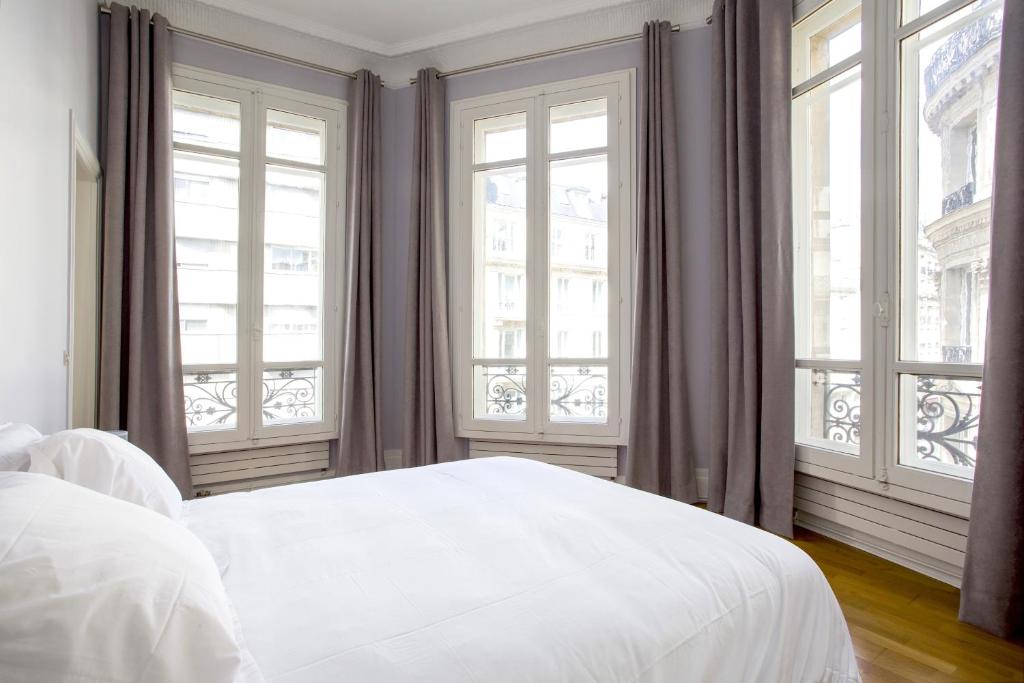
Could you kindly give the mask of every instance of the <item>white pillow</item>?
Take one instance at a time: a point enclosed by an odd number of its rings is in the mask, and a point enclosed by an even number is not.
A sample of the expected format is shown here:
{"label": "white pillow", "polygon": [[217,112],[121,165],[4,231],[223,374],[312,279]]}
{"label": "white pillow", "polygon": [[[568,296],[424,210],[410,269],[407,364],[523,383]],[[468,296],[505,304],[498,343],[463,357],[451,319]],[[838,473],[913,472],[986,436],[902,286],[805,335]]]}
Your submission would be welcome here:
{"label": "white pillow", "polygon": [[183,506],[179,490],[163,470],[149,455],[126,440],[108,433],[91,429],[75,429],[55,433],[29,446],[30,464],[29,471],[53,476],[117,498],[137,504],[176,519],[180,517]]}
{"label": "white pillow", "polygon": [[31,425],[20,423],[5,423],[0,425],[0,471],[27,471],[29,464],[29,456],[26,448],[33,443],[43,438],[41,434]]}
{"label": "white pillow", "polygon": [[217,683],[259,679],[258,671],[245,665],[251,661],[235,630],[230,603],[210,553],[189,529],[149,510],[49,477],[31,473],[0,472],[0,680],[10,683],[24,681],[148,681],[174,683],[189,681]]}

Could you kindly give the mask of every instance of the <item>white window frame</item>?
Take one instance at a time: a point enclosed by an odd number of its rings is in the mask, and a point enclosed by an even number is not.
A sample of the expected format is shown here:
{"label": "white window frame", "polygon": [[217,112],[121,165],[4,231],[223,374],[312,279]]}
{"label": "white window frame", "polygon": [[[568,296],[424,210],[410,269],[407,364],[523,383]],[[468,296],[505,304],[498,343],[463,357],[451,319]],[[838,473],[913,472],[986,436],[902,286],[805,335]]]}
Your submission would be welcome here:
{"label": "white window frame", "polygon": [[[183,366],[183,373],[236,371],[238,386],[238,404],[235,429],[190,431],[188,438],[192,454],[322,441],[339,438],[338,405],[340,398],[342,295],[344,264],[344,222],[347,103],[342,100],[193,67],[176,64],[172,68],[173,88],[238,102],[241,109],[240,152],[226,152],[175,142],[173,148],[239,159],[239,209],[237,335],[237,364]],[[262,362],[263,283],[265,170],[267,163],[294,168],[304,168],[325,173],[325,210],[324,259],[320,265],[324,278],[322,307],[323,349],[322,359],[281,362]],[[264,369],[322,367],[322,421],[262,426],[259,417]],[[266,110],[280,110],[325,120],[324,164],[318,165],[266,156]]]}
{"label": "white window frame", "polygon": [[[450,114],[450,243],[453,368],[458,436],[476,439],[572,444],[623,445],[628,434],[628,420],[633,270],[632,253],[635,221],[634,178],[634,70],[630,69],[452,102]],[[547,264],[549,243],[547,171],[549,161],[585,156],[589,153],[606,153],[608,158],[609,222],[608,253],[608,418],[605,424],[553,422],[549,419],[548,368],[552,365],[589,365],[596,359],[564,358],[549,360],[548,318],[550,302]],[[490,167],[526,166],[528,179],[527,212],[530,231],[527,241],[527,359],[484,359],[473,356],[473,172]],[[524,420],[479,419],[474,416],[473,363],[492,362],[502,365],[526,364],[528,417]],[[548,107],[600,97],[607,98],[610,123],[607,148],[548,153]],[[527,124],[527,158],[489,163],[473,163],[473,121],[480,119],[525,111]]]}
{"label": "white window frame", "polygon": [[[908,198],[902,196],[903,174],[914,171],[913,162],[902,158],[903,136],[914,132],[903,128],[901,44],[905,38],[971,4],[974,0],[952,0],[900,26],[902,0],[863,0],[862,5],[862,311],[862,433],[860,457],[856,458],[797,444],[797,471],[961,517],[969,517],[973,480],[900,464],[900,424],[899,375],[909,374],[980,380],[983,365],[905,361],[900,359],[901,284],[902,230],[901,212]],[[827,4],[829,0],[805,0],[794,5],[797,23]],[[824,367],[842,369],[846,362],[797,359],[795,367]],[[842,63],[809,80],[823,82],[844,67]],[[808,87],[796,85],[793,98]]]}
{"label": "white window frame", "polygon": [[[873,403],[874,374],[871,370],[874,354],[872,326],[868,323],[873,317],[874,281],[869,275],[874,237],[871,218],[873,210],[871,194],[863,190],[873,182],[872,170],[874,123],[871,92],[871,72],[875,56],[864,47],[870,39],[867,17],[869,9],[866,5],[862,8],[862,50],[793,87],[792,96],[793,100],[860,65],[861,91],[861,268],[860,288],[861,306],[861,326],[860,359],[796,358],[796,369],[818,369],[845,372],[859,372],[861,376],[861,439],[858,455],[811,445],[798,443],[796,447],[797,462],[862,477],[872,477],[875,445],[872,440],[874,417],[871,410]],[[807,411],[800,403],[799,389],[797,393],[796,420],[806,419]],[[795,235],[794,254],[799,254],[802,243]],[[795,308],[797,319],[801,314],[801,302],[798,295]],[[798,21],[814,21],[813,12],[809,12]],[[794,276],[802,264],[794,257]],[[794,181],[794,190],[799,193],[803,188]],[[848,0],[832,0],[846,4]]]}

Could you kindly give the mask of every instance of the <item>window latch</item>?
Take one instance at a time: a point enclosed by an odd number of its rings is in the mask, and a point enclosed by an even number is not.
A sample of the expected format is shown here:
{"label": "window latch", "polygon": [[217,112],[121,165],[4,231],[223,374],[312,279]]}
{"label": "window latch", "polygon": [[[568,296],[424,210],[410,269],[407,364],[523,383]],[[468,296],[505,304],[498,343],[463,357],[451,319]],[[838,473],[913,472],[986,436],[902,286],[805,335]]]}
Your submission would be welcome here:
{"label": "window latch", "polygon": [[889,293],[885,292],[875,303],[874,308],[874,315],[882,327],[888,327],[890,320],[890,306]]}

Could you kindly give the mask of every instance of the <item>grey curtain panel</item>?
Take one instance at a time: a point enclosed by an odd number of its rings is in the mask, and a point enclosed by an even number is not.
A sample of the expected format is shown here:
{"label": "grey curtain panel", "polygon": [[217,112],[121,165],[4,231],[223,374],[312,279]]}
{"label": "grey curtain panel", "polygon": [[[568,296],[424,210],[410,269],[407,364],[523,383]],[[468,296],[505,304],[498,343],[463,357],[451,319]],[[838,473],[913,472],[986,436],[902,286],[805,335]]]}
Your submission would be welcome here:
{"label": "grey curtain panel", "polygon": [[150,454],[167,472],[187,498],[191,493],[179,333],[173,206],[171,54],[168,24],[164,17],[113,3],[102,45],[104,206],[103,223],[99,397],[99,426],[104,429],[127,429],[129,440]]}
{"label": "grey curtain panel", "polygon": [[999,76],[992,206],[990,288],[987,344],[983,381],[984,404],[980,420],[977,467],[975,475],[959,618],[1003,637],[1024,636],[1024,390],[1024,267],[1024,141],[1020,123],[1024,118],[1024,14],[1024,2],[1013,0],[1004,3],[1003,36]]}
{"label": "grey curtain panel", "polygon": [[384,469],[381,435],[381,312],[382,282],[381,278],[382,196],[381,79],[367,70],[360,70],[354,83],[349,120],[349,153],[347,198],[348,220],[348,253],[347,316],[344,345],[345,352],[341,402],[340,437],[336,459],[336,471],[340,475],[365,473]]}
{"label": "grey curtain panel", "polygon": [[717,0],[713,10],[712,105],[712,284],[711,450],[709,468],[709,509],[788,537],[792,535],[794,459],[794,353],[791,220],[790,38],[793,4],[787,1]]}
{"label": "grey curtain panel", "polygon": [[410,230],[407,290],[403,443],[403,465],[408,467],[450,461],[463,455],[455,437],[453,399],[448,321],[446,252],[447,230],[445,197],[446,177],[445,150],[445,86],[436,69],[421,69],[417,76],[411,205],[412,217]]}
{"label": "grey curtain panel", "polygon": [[630,424],[626,462],[627,481],[632,486],[691,503],[698,498],[689,429],[685,370],[684,365],[682,235],[679,170],[670,22],[648,22],[644,25],[640,89],[640,135],[637,187],[638,218],[636,264],[637,268],[632,365]]}

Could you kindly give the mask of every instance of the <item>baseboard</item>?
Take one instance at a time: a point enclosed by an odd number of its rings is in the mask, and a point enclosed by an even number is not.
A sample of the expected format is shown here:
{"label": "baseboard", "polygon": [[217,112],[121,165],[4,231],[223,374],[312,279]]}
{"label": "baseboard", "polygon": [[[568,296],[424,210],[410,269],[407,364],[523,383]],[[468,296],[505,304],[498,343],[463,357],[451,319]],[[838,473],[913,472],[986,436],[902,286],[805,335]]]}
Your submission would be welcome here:
{"label": "baseboard", "polygon": [[708,498],[708,468],[696,468],[695,474],[697,489],[698,500],[706,502]]}
{"label": "baseboard", "polygon": [[953,586],[959,588],[961,583],[962,571],[959,567],[929,557],[843,525],[797,510],[794,521],[797,526],[813,531],[827,537]]}
{"label": "baseboard", "polygon": [[386,470],[399,469],[402,465],[402,449],[385,449],[383,452],[383,456]]}

